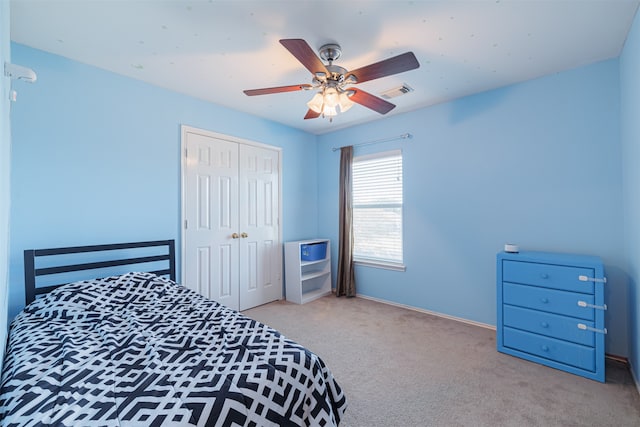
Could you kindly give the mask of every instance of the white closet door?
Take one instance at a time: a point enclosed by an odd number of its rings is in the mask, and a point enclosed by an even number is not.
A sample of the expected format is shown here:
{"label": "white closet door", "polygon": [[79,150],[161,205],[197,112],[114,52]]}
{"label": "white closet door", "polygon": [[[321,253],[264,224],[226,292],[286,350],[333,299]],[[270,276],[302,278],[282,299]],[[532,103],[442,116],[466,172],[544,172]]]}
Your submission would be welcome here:
{"label": "white closet door", "polygon": [[243,310],[282,298],[282,253],[279,221],[280,151],[261,146],[241,143],[213,136],[195,129],[183,131],[183,144],[186,150],[183,166],[183,209],[185,221],[183,239],[183,284],[209,298],[236,310]]}
{"label": "white closet door", "polygon": [[235,310],[239,310],[239,278],[238,195],[238,144],[194,133],[186,133],[186,167],[183,201],[185,208],[186,225],[183,263],[185,281],[184,285],[211,299],[219,302]]}
{"label": "white closet door", "polygon": [[281,274],[281,252],[279,237],[278,213],[279,187],[279,152],[265,148],[240,144],[239,190],[240,210],[240,309],[242,310],[279,299],[282,295]]}

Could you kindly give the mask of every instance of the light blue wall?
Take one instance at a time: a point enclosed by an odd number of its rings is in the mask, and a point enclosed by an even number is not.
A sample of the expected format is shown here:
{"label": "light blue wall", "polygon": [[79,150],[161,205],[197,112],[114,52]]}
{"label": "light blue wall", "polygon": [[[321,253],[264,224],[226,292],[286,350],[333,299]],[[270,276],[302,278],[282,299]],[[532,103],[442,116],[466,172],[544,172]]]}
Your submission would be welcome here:
{"label": "light blue wall", "polygon": [[607,298],[611,309],[607,314],[607,353],[627,356],[627,313],[628,279],[624,272],[621,158],[619,127],[619,78],[617,60],[611,60],[385,119],[320,136],[318,150],[318,170],[322,171],[319,187],[319,234],[337,240],[337,217],[339,152],[332,152],[330,147],[352,144],[408,133],[414,134],[414,139],[357,148],[354,155],[400,147],[404,154],[404,245],[406,273],[358,266],[356,270],[357,293],[491,325],[496,323],[495,256],[507,242],[518,244],[523,249],[594,254],[603,258],[609,279]]}
{"label": "light blue wall", "polygon": [[630,308],[629,337],[630,346],[629,353],[629,358],[636,381],[640,381],[640,316],[638,312],[640,308],[640,235],[640,170],[639,166],[640,152],[640,81],[638,77],[640,73],[640,14],[636,14],[635,20],[626,42],[620,61],[621,109],[621,132],[624,179],[625,221],[625,245],[627,252],[628,271],[630,276],[630,289],[628,303]]}
{"label": "light blue wall", "polygon": [[[7,332],[8,276],[8,267],[10,192],[10,165],[11,145],[10,122],[10,103],[9,98],[10,82],[2,73],[0,79],[0,180],[0,370],[3,364],[2,355],[4,354]],[[0,1],[0,68],[6,62],[11,62],[10,47],[10,11],[9,2]]]}
{"label": "light blue wall", "polygon": [[38,76],[37,84],[22,89],[12,116],[13,135],[10,270],[10,314],[12,318],[24,304],[22,250],[31,248],[162,239],[180,239],[180,125],[185,124],[283,148],[283,239],[288,240],[307,238],[317,234],[315,136],[288,127],[182,95],[21,45],[12,44],[13,61],[34,69]]}
{"label": "light blue wall", "polygon": [[283,229],[285,241],[320,236],[337,240],[337,183],[339,153],[330,148],[411,132],[414,139],[359,148],[355,155],[401,147],[405,154],[405,254],[407,271],[403,273],[358,267],[359,293],[483,323],[495,324],[495,255],[507,241],[527,249],[596,254],[604,259],[610,281],[606,292],[609,303],[607,353],[627,356],[627,298],[635,295],[629,288],[623,247],[619,72],[618,61],[612,60],[317,137],[271,122],[168,91],[20,45],[13,45],[13,61],[36,69],[39,83],[23,87],[13,113],[12,194],[10,264],[11,318],[23,304],[22,250],[26,248],[115,241],[167,238],[179,239],[179,125],[185,124],[283,147]]}

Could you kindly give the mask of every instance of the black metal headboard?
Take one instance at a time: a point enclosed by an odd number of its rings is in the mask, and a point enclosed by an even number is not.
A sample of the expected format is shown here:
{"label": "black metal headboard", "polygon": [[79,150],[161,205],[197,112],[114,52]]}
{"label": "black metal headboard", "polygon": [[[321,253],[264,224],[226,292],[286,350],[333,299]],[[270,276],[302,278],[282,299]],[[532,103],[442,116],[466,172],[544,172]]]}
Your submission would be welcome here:
{"label": "black metal headboard", "polygon": [[[26,305],[35,300],[37,295],[47,293],[64,283],[42,286],[36,286],[36,277],[88,270],[94,270],[127,265],[138,265],[148,263],[168,262],[168,267],[148,272],[160,275],[169,275],[171,280],[176,280],[175,259],[175,240],[162,240],[160,241],[153,241],[85,246],[44,249],[33,249],[24,251],[25,282],[25,289]],[[86,262],[58,265],[50,265],[40,268],[36,268],[36,257],[50,257],[62,255],[103,252],[105,251],[122,251],[120,252],[111,252],[113,258],[105,261]],[[130,249],[149,248],[160,247],[162,254],[132,257],[125,251]]]}

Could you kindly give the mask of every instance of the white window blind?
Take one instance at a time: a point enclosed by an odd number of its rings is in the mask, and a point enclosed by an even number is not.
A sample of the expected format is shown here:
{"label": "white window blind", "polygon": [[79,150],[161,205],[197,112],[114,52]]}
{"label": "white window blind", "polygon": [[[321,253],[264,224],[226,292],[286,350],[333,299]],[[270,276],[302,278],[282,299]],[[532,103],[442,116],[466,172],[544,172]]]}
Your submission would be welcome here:
{"label": "white window blind", "polygon": [[365,263],[401,266],[403,262],[402,227],[403,186],[402,159],[402,151],[396,150],[372,155],[355,157],[352,166],[352,189],[354,240],[354,260]]}

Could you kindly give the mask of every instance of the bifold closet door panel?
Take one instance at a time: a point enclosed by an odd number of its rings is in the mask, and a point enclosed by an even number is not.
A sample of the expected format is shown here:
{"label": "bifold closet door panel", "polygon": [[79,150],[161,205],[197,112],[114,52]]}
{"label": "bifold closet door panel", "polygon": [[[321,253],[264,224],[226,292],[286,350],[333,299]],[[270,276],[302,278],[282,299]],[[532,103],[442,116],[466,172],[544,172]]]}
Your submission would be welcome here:
{"label": "bifold closet door panel", "polygon": [[186,158],[187,168],[183,190],[184,196],[186,224],[185,233],[185,281],[184,285],[207,297],[234,309],[238,309],[239,253],[239,239],[233,237],[238,227],[238,147],[235,143],[192,133],[187,138]]}

